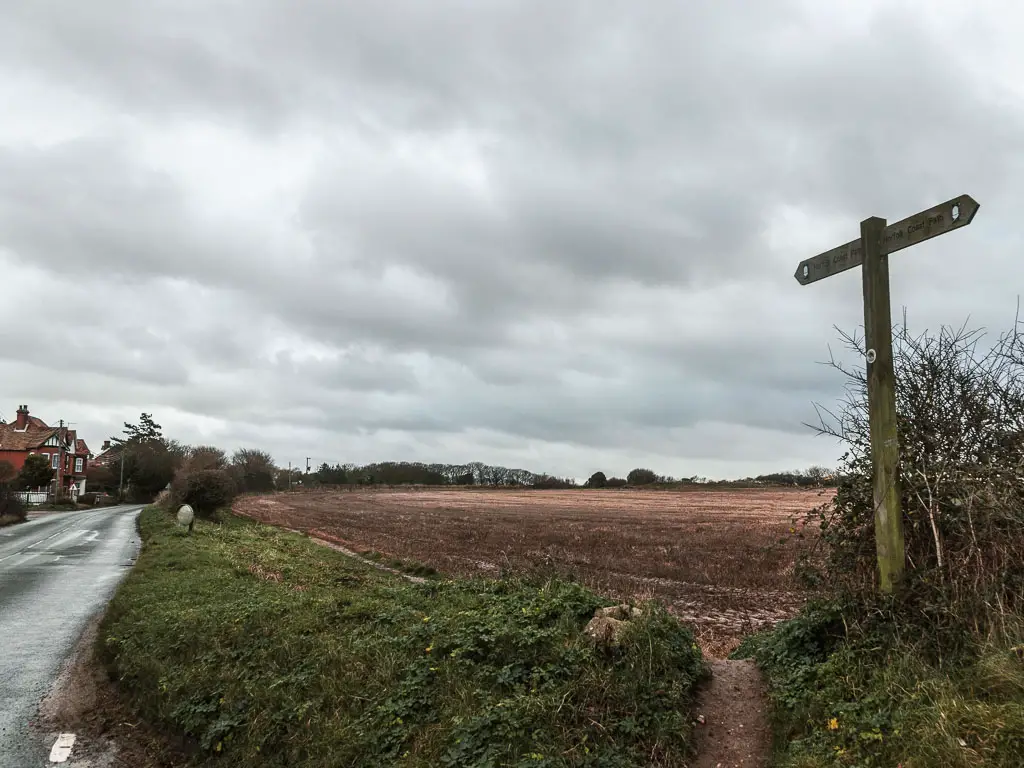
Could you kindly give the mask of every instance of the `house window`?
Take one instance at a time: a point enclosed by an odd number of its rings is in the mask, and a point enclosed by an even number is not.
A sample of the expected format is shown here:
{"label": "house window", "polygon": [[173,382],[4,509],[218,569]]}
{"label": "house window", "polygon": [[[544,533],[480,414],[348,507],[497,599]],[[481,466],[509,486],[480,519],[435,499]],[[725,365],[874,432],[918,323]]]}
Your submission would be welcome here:
{"label": "house window", "polygon": [[75,474],[83,472],[83,458],[75,458]]}
{"label": "house window", "polygon": [[58,469],[59,465],[59,454],[54,453],[51,457],[51,469]]}

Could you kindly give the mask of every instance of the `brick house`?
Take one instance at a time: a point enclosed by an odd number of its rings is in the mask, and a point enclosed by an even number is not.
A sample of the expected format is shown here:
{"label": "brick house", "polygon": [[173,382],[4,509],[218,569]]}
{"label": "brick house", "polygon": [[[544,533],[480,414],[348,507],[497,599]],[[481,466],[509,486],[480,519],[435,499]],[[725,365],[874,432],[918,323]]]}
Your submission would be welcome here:
{"label": "brick house", "polygon": [[0,461],[8,461],[17,473],[22,468],[29,455],[44,454],[55,474],[57,486],[65,492],[74,495],[85,492],[86,476],[89,460],[89,449],[85,441],[77,437],[76,431],[63,426],[51,427],[37,417],[31,416],[27,405],[21,405],[17,410],[16,422],[10,423],[0,423]]}
{"label": "brick house", "polygon": [[122,446],[118,445],[111,445],[111,440],[104,440],[102,447],[101,452],[90,459],[89,465],[93,467],[109,467],[117,462],[120,458]]}

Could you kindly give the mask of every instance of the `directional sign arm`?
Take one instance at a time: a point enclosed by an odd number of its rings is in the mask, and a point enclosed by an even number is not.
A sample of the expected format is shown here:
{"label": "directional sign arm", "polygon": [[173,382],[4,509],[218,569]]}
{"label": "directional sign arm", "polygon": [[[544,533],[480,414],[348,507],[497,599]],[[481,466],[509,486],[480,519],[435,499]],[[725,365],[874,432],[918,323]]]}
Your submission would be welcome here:
{"label": "directional sign arm", "polygon": [[[881,254],[886,255],[970,224],[980,206],[970,195],[962,195],[888,226],[882,231]],[[794,276],[799,283],[805,285],[863,264],[862,240],[858,239],[800,262]]]}
{"label": "directional sign arm", "polygon": [[804,285],[861,265],[863,258],[861,239],[857,239],[803,261],[799,264],[794,275],[798,282]]}
{"label": "directional sign arm", "polygon": [[883,230],[881,248],[882,255],[889,254],[953,230],[970,225],[980,206],[970,195],[962,195],[958,197],[890,225]]}

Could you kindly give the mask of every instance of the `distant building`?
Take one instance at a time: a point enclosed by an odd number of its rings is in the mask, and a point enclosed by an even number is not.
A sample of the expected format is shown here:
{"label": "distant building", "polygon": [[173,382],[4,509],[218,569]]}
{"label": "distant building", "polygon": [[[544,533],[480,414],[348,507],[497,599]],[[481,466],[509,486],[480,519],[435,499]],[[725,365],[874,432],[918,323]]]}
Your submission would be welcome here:
{"label": "distant building", "polygon": [[123,446],[117,445],[112,446],[110,440],[105,440],[102,445],[101,452],[90,459],[90,465],[94,467],[109,467],[119,460]]}
{"label": "distant building", "polygon": [[54,471],[57,487],[72,495],[84,494],[86,485],[86,473],[89,463],[90,451],[85,441],[77,437],[76,431],[63,426],[51,427],[37,417],[31,415],[26,404],[17,408],[17,417],[14,423],[0,423],[0,461],[7,461],[19,472],[28,456],[35,454],[44,455]]}

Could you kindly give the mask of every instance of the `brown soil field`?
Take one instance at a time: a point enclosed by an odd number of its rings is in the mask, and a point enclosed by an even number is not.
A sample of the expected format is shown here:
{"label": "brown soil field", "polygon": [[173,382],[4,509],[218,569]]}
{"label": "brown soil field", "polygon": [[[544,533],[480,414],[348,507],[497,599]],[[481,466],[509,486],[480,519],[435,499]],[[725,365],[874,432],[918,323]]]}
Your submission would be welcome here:
{"label": "brown soil field", "polygon": [[359,552],[376,551],[389,558],[424,563],[450,576],[495,576],[512,573],[555,574],[572,577],[612,599],[661,598],[680,619],[694,626],[706,655],[720,658],[734,648],[742,636],[794,615],[808,596],[799,586],[793,572],[797,555],[812,548],[816,532],[803,524],[804,514],[826,501],[833,491],[786,489],[670,490],[610,489],[606,490],[404,489],[304,491],[240,498],[233,509],[260,521],[306,532]]}

